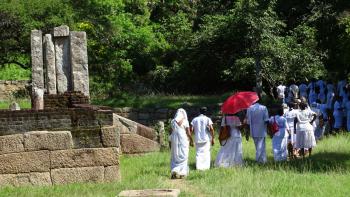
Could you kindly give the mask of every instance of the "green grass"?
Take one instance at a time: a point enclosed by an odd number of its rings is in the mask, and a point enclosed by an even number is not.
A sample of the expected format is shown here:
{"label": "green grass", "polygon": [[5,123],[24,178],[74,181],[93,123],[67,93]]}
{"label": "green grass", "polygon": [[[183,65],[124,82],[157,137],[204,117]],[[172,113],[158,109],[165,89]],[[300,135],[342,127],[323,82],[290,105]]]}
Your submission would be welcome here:
{"label": "green grass", "polygon": [[152,107],[161,108],[170,108],[174,109],[184,106],[182,105],[193,106],[205,106],[216,105],[224,100],[231,94],[227,93],[222,95],[202,95],[198,96],[188,95],[165,95],[161,94],[151,95],[138,95],[124,94],[114,98],[108,98],[103,100],[99,99],[93,99],[91,103],[98,105],[104,105],[114,107],[121,107],[144,108],[154,108]]}
{"label": "green grass", "polygon": [[[31,108],[31,101],[28,99],[22,99],[20,100],[16,100],[16,101],[20,106],[21,109],[27,109]],[[9,105],[13,102],[7,100],[5,101],[0,101],[0,109],[9,109]]]}
{"label": "green grass", "polygon": [[15,64],[10,64],[0,68],[0,80],[29,80],[31,76],[31,70],[29,69],[24,69]]}
{"label": "green grass", "polygon": [[[271,139],[267,140],[268,163],[264,165],[260,165],[254,162],[255,151],[252,140],[243,142],[243,149],[245,162],[245,166],[226,169],[218,168],[214,168],[204,172],[194,170],[195,166],[195,150],[191,147],[190,154],[190,175],[184,180],[170,180],[170,154],[168,151],[156,153],[152,153],[141,156],[121,156],[121,167],[122,181],[118,183],[94,184],[75,184],[47,187],[18,187],[20,188],[6,187],[0,189],[0,196],[46,196],[116,196],[120,191],[128,189],[165,188],[177,188],[181,189],[181,196],[299,196],[348,196],[350,192],[350,135],[346,134],[327,138],[319,142],[312,157],[304,160],[300,159],[294,161],[278,163],[273,162],[271,146]],[[214,160],[220,146],[217,143],[212,150],[212,160]]]}

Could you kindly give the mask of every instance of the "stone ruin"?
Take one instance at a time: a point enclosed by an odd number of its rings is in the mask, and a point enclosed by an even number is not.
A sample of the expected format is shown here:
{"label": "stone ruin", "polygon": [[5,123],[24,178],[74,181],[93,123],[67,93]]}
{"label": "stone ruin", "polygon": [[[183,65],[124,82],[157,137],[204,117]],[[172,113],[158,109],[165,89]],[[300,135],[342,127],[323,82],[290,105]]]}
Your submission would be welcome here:
{"label": "stone ruin", "polygon": [[88,65],[87,42],[86,32],[69,31],[69,26],[64,25],[59,27],[55,27],[52,34],[45,34],[44,38],[41,30],[32,30],[31,35],[32,76],[32,105],[33,109],[44,109],[44,91],[49,95],[63,94],[70,91],[80,92],[87,97],[89,97],[89,84]]}
{"label": "stone ruin", "polygon": [[86,32],[69,32],[67,25],[54,28],[53,34],[47,34],[43,36],[41,30],[33,30],[31,35],[32,57],[32,109],[26,110],[0,110],[0,185],[11,185],[15,186],[26,185],[51,185],[81,182],[107,182],[120,180],[119,157],[121,153],[134,154],[156,151],[160,149],[159,140],[163,138],[152,129],[130,120],[117,115],[110,108],[90,105],[89,100],[89,87]]}

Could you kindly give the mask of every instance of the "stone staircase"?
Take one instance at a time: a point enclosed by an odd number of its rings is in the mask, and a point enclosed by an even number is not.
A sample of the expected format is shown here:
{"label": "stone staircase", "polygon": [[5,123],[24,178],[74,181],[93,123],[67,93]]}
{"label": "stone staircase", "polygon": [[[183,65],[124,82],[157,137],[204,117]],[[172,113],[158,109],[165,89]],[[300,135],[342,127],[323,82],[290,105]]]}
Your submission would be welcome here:
{"label": "stone staircase", "polygon": [[121,152],[124,154],[139,154],[143,153],[159,151],[160,149],[160,143],[159,139],[161,139],[157,132],[153,129],[118,115],[114,113],[113,116],[113,125],[119,130],[120,134],[120,142]]}

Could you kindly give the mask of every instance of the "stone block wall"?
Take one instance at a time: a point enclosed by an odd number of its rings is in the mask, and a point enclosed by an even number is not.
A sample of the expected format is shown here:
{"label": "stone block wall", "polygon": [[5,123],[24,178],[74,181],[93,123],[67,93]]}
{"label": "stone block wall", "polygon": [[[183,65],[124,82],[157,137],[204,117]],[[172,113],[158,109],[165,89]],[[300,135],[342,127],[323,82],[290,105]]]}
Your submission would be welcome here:
{"label": "stone block wall", "polygon": [[[140,123],[147,126],[151,126],[155,124],[159,121],[167,122],[169,120],[173,118],[176,112],[176,109],[160,108],[138,109],[130,108],[126,107],[124,108],[116,108],[115,107],[114,112],[120,116],[127,118]],[[221,118],[221,115],[219,114],[220,110],[220,106],[218,105],[216,106],[208,106],[208,116],[215,122],[220,122]],[[199,108],[197,107],[184,107],[187,113],[189,120],[190,120],[199,115]]]}
{"label": "stone block wall", "polygon": [[155,130],[145,126],[133,121],[120,116],[114,113],[113,118],[113,124],[120,132],[120,139],[121,151],[126,154],[137,154],[150,152],[159,151],[160,150],[160,146],[163,142],[161,141],[162,137],[162,133],[158,134]]}
{"label": "stone block wall", "polygon": [[113,126],[113,115],[111,111],[84,109],[65,109],[67,110],[17,111],[0,111],[0,154],[0,185],[11,185],[15,186],[26,185],[51,185],[81,182],[107,182],[120,180],[119,165],[120,146],[119,137],[119,132],[116,126]]}
{"label": "stone block wall", "polygon": [[44,97],[44,107],[45,109],[60,108],[66,108],[71,107],[76,104],[89,104],[89,97],[86,96],[82,93],[78,91],[74,91],[70,92],[66,92],[62,94],[45,94]]}
{"label": "stone block wall", "polygon": [[13,134],[24,133],[30,131],[54,130],[55,131],[59,130],[80,131],[91,131],[96,129],[100,129],[100,127],[106,125],[108,126],[113,125],[113,115],[111,111],[105,110],[93,110],[81,108],[71,108],[69,109],[50,109],[35,111],[37,110],[24,110],[14,111],[4,110],[0,110],[0,135],[8,135]]}

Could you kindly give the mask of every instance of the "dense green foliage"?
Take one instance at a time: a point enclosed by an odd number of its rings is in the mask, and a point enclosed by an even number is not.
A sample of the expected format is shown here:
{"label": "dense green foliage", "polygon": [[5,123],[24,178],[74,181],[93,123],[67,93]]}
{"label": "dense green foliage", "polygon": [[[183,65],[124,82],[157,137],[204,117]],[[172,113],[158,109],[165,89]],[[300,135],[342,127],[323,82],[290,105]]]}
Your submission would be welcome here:
{"label": "dense green foliage", "polygon": [[[243,151],[245,163],[244,167],[231,168],[227,169],[215,168],[208,170],[204,172],[195,170],[195,148],[190,148],[190,174],[185,180],[170,180],[170,155],[169,151],[148,154],[141,156],[130,156],[122,155],[120,161],[120,167],[122,180],[118,183],[110,183],[90,184],[92,183],[36,187],[4,187],[0,188],[0,196],[35,197],[44,197],[79,196],[94,197],[115,196],[123,190],[137,189],[172,188],[177,188],[181,190],[181,196],[277,196],[313,196],[317,197],[338,196],[348,196],[350,189],[350,152],[349,148],[350,142],[350,134],[327,138],[321,141],[313,151],[313,156],[304,160],[300,159],[294,161],[277,163],[273,162],[271,144],[271,140],[267,139],[267,145],[268,163],[265,165],[259,165],[254,161],[255,153],[254,143],[251,139],[247,142],[243,140]],[[220,146],[216,143],[212,150],[212,160],[213,162]]]}
{"label": "dense green foliage", "polygon": [[261,68],[260,76],[267,93],[278,81],[287,82],[292,78],[300,81],[314,77],[322,77],[334,80],[345,76],[349,72],[350,52],[350,1],[346,0],[197,0],[191,1],[185,0],[59,0],[0,0],[0,65],[17,64],[25,68],[30,67],[30,30],[41,29],[47,34],[53,26],[68,24],[72,30],[87,31],[89,60],[92,93],[96,95],[116,95],[126,91],[137,93],[159,92],[178,93],[219,93],[234,89],[250,89],[255,85],[256,69]]}
{"label": "dense green foliage", "polygon": [[26,80],[30,79],[31,73],[32,72],[28,69],[23,69],[15,64],[8,64],[0,68],[0,80]]}

